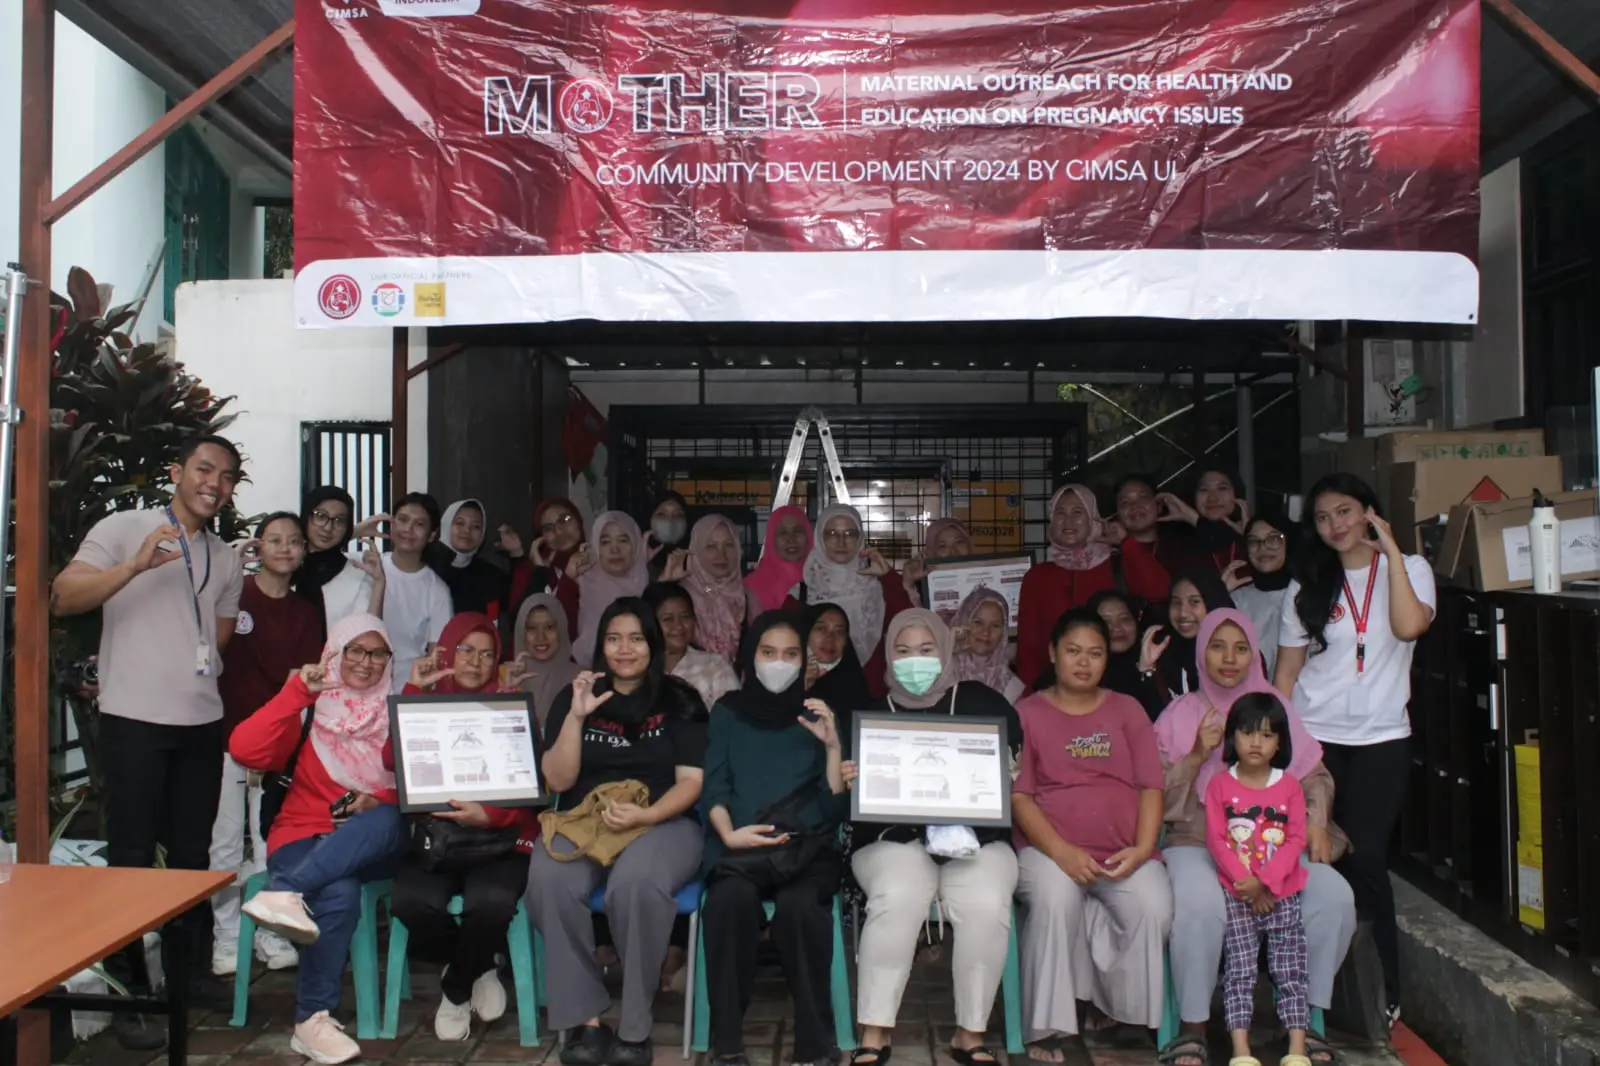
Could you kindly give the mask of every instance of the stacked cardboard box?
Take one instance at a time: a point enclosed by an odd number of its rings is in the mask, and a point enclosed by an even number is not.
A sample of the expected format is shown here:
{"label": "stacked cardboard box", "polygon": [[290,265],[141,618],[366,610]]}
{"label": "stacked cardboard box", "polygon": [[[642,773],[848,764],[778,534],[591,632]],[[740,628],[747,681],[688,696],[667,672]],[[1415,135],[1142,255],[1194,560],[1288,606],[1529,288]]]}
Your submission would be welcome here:
{"label": "stacked cardboard box", "polygon": [[1542,930],[1545,924],[1542,872],[1542,805],[1539,749],[1536,743],[1514,745],[1518,819],[1517,864],[1518,915],[1521,923]]}
{"label": "stacked cardboard box", "polygon": [[[1442,549],[1433,564],[1436,571],[1454,583],[1486,591],[1532,587],[1530,542],[1527,527],[1532,517],[1532,498],[1527,497],[1486,503],[1463,504],[1451,509]],[[1564,582],[1600,577],[1600,519],[1594,489],[1568,493],[1551,493],[1548,497],[1560,522],[1561,575]]]}

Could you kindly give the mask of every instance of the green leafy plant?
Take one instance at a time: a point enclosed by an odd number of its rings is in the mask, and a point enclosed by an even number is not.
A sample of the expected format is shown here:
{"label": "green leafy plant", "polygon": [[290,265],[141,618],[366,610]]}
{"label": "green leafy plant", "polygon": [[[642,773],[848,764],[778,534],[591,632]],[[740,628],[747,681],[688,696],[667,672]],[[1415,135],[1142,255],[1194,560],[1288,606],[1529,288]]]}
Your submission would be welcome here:
{"label": "green leafy plant", "polygon": [[[226,410],[234,398],[216,396],[157,344],[136,344],[126,331],[140,314],[140,303],[106,307],[109,295],[86,271],[75,267],[69,273],[66,296],[51,293],[54,365],[51,383],[48,560],[51,579],[71,561],[91,526],[114,511],[163,506],[170,500],[169,469],[186,440],[224,430],[234,419]],[[49,706],[53,722],[64,723],[68,714],[76,724],[88,772],[87,795],[62,796],[56,803],[67,819],[96,810],[103,791],[102,759],[97,744],[97,714],[91,689],[80,684],[81,666],[97,652],[100,630],[99,611],[53,621],[51,633],[52,681]],[[244,521],[230,507],[219,519],[219,535],[233,540]],[[8,744],[14,733],[10,700],[15,688],[7,677],[2,735]]]}

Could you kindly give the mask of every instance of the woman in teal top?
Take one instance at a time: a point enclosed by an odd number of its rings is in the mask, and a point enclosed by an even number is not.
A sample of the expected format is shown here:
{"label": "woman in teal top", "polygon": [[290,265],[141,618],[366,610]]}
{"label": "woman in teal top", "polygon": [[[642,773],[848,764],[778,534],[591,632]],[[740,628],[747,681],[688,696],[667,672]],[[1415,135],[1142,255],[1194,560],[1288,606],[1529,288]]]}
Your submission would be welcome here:
{"label": "woman in teal top", "polygon": [[795,1001],[794,1063],[831,1063],[837,1060],[829,987],[832,959],[832,902],[844,868],[835,842],[838,826],[848,817],[849,799],[842,776],[841,749],[834,713],[822,701],[805,699],[805,647],[797,621],[778,610],[761,615],[748,629],[739,655],[743,688],[722,698],[712,712],[702,800],[711,828],[705,851],[708,889],[703,913],[712,1051],[717,1063],[746,1066],[741,1027],[753,986],[764,901],[774,902],[771,933]]}

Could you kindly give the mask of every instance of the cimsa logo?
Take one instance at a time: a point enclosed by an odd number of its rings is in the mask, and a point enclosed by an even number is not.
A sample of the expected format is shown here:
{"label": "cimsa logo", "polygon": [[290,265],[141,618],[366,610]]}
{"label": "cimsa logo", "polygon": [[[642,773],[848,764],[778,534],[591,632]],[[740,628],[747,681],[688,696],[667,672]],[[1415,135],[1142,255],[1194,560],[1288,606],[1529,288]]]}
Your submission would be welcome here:
{"label": "cimsa logo", "polygon": [[355,0],[323,0],[324,11],[326,18],[332,21],[359,19],[368,17],[369,13],[365,7],[357,6]]}

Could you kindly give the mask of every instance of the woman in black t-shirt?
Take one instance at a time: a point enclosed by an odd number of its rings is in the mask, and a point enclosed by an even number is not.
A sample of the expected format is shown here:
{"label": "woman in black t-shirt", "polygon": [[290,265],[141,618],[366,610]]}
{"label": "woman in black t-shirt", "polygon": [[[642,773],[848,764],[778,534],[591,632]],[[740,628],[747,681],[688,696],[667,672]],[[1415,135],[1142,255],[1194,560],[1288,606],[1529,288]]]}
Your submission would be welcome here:
{"label": "woman in black t-shirt", "polygon": [[[552,706],[546,725],[542,763],[546,784],[569,810],[600,785],[636,779],[649,789],[649,805],[612,804],[602,817],[616,831],[644,828],[608,869],[586,859],[558,862],[541,846],[531,860],[526,901],[529,915],[544,938],[550,1027],[570,1031],[560,1060],[569,1066],[650,1066],[652,1004],[676,912],[673,895],[694,876],[701,861],[703,829],[687,815],[700,797],[706,738],[703,709],[693,688],[666,675],[664,643],[652,609],[640,599],[623,597],[606,610],[600,621],[592,672],[582,672]],[[615,1033],[598,1019],[612,1004],[597,962],[589,897],[604,883],[605,908],[624,970],[620,1023]],[[545,840],[560,853],[574,850],[569,840]]]}

